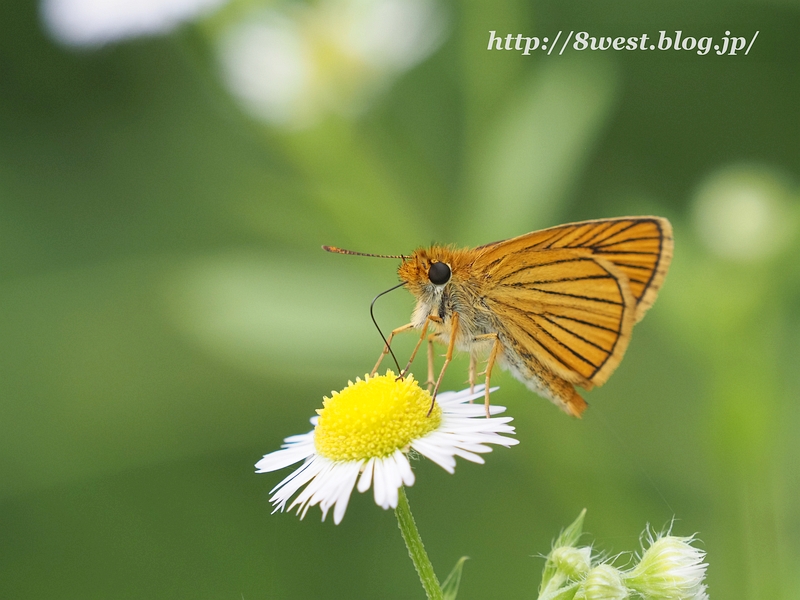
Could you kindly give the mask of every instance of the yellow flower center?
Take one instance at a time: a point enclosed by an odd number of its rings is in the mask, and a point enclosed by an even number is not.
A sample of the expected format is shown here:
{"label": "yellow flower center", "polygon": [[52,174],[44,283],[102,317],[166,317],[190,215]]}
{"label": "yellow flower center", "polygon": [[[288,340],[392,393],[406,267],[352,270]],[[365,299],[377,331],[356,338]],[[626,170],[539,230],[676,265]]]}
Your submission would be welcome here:
{"label": "yellow flower center", "polygon": [[319,419],[315,429],[315,446],[318,454],[332,460],[356,460],[388,456],[398,449],[405,449],[413,440],[421,438],[437,428],[441,422],[441,409],[437,403],[428,416],[432,401],[431,395],[420,387],[411,375],[398,381],[392,371],[387,371],[386,375],[369,377],[352,382],[342,391],[324,399],[323,408],[318,410]]}

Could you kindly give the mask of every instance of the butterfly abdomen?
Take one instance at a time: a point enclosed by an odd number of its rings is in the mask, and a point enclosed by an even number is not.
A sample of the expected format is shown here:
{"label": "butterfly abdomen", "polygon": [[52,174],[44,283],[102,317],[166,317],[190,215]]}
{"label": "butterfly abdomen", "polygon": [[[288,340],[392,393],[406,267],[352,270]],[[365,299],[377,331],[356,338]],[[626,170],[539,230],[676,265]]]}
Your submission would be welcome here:
{"label": "butterfly abdomen", "polygon": [[503,352],[497,360],[501,367],[508,371],[517,379],[522,382],[533,392],[549,400],[568,414],[579,417],[588,406],[584,399],[577,393],[573,384],[556,375],[549,369],[531,356],[522,357],[510,347],[504,345]]}

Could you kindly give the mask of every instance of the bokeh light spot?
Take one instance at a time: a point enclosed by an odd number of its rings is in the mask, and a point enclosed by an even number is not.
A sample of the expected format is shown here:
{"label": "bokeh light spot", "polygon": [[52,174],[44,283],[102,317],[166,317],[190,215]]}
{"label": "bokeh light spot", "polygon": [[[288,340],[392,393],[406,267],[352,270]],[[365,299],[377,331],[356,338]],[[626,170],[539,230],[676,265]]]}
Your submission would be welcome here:
{"label": "bokeh light spot", "polygon": [[713,173],[699,186],[694,199],[693,218],[696,231],[701,240],[714,254],[727,259],[742,261],[758,261],[776,255],[786,248],[796,230],[795,202],[789,182],[778,173],[767,168],[752,166],[734,166]]}

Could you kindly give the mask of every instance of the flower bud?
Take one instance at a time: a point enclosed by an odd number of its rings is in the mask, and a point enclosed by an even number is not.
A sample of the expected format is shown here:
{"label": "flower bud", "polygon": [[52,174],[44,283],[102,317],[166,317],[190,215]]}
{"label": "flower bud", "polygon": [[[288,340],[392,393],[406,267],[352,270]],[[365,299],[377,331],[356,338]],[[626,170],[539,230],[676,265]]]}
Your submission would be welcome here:
{"label": "flower bud", "polygon": [[694,537],[677,537],[668,535],[655,540],[644,553],[638,565],[624,575],[626,585],[646,597],[667,598],[678,600],[705,600],[707,596],[703,582],[708,564],[704,563],[705,553],[691,545]]}
{"label": "flower bud", "polygon": [[562,573],[572,580],[576,580],[580,579],[589,571],[591,564],[591,547],[585,547],[577,548],[566,546],[562,546],[552,550],[549,558],[558,571]]}
{"label": "flower bud", "polygon": [[575,596],[575,600],[623,600],[629,597],[629,592],[622,580],[622,575],[619,570],[607,564],[601,564],[590,570]]}

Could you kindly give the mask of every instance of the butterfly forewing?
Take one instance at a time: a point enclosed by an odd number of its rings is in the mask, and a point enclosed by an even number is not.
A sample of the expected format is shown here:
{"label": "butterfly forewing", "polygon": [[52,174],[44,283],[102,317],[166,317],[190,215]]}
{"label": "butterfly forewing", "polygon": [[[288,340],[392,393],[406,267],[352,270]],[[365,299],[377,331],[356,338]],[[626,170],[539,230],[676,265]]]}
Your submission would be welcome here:
{"label": "butterfly forewing", "polygon": [[627,276],[631,290],[637,302],[636,321],[640,320],[653,303],[664,279],[672,257],[673,245],[672,230],[668,220],[654,217],[645,219],[628,219],[630,225],[611,235],[601,237],[592,247],[595,254],[611,261]]}
{"label": "butterfly forewing", "polygon": [[591,221],[555,227],[482,247],[476,266],[482,266],[495,285],[487,299],[507,322],[517,354],[537,360],[568,381],[587,387],[604,383],[619,363],[626,349],[633,325],[652,304],[666,272],[672,252],[671,228],[666,220],[656,217],[642,217]]}

